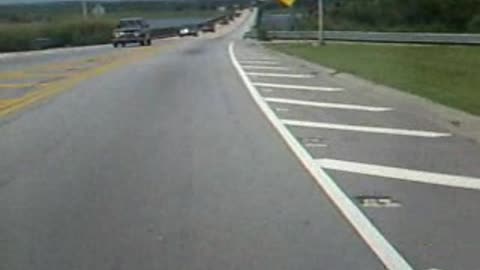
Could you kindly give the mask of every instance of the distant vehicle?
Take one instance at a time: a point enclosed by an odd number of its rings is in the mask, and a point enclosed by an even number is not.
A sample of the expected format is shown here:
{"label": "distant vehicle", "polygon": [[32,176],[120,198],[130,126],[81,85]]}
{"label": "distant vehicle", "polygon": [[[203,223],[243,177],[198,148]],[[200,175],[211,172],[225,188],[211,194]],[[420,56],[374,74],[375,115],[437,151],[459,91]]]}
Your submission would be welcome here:
{"label": "distant vehicle", "polygon": [[199,31],[198,26],[182,26],[178,31],[178,36],[182,37],[187,36],[197,36],[199,35]]}
{"label": "distant vehicle", "polygon": [[50,38],[43,37],[41,38],[37,38],[32,41],[31,44],[32,49],[39,50],[47,49],[56,47],[57,45],[58,47],[58,42]]}
{"label": "distant vehicle", "polygon": [[206,23],[208,24],[203,24],[201,28],[201,31],[204,32],[214,32],[216,31],[215,26],[215,24],[213,23]]}
{"label": "distant vehicle", "polygon": [[240,12],[235,12],[234,16],[236,17],[240,17],[242,13]]}
{"label": "distant vehicle", "polygon": [[127,18],[119,20],[119,23],[113,32],[113,36],[112,43],[114,47],[118,47],[120,45],[124,46],[129,43],[137,43],[143,46],[151,45],[151,30],[149,24],[142,18]]}
{"label": "distant vehicle", "polygon": [[221,21],[220,19],[220,24],[223,25],[228,25],[230,21],[229,21],[228,17],[224,17]]}

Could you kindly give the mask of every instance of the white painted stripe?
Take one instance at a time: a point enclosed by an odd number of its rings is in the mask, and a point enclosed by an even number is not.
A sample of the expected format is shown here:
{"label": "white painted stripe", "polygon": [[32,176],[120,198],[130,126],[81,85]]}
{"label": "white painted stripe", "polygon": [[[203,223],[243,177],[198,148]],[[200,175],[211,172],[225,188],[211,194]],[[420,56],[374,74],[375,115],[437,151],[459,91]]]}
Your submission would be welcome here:
{"label": "white painted stripe", "polygon": [[266,102],[271,102],[285,104],[299,105],[304,106],[308,106],[326,108],[344,109],[351,110],[367,111],[374,112],[380,112],[391,111],[393,108],[383,107],[376,107],[357,105],[352,104],[332,103],[314,102],[310,101],[290,99],[278,98],[265,98]]}
{"label": "white painted stripe", "polygon": [[286,71],[290,70],[290,69],[286,67],[272,66],[258,66],[247,65],[242,67],[242,68],[247,69],[253,69],[270,70],[279,70]]}
{"label": "white painted stripe", "polygon": [[281,121],[287,125],[301,127],[305,127],[318,128],[339,130],[352,131],[371,133],[387,134],[394,135],[411,136],[432,138],[445,137],[452,136],[448,133],[441,133],[426,131],[399,129],[385,128],[368,126],[346,125],[329,123],[319,122],[314,122],[294,120],[285,119]]}
{"label": "white painted stripe", "polygon": [[277,59],[268,57],[261,57],[249,56],[249,57],[241,59],[240,61],[239,59],[240,63],[244,62],[253,61],[266,61],[270,62],[272,61],[276,62]]}
{"label": "white painted stripe", "polygon": [[389,167],[385,166],[362,163],[346,161],[330,159],[317,159],[317,164],[323,168],[328,169],[347,172],[387,178],[391,178],[409,181],[431,184],[441,185],[460,188],[473,189],[480,190],[480,179],[471,177],[446,174],[428,172],[424,171],[407,169],[395,167]]}
{"label": "white painted stripe", "polygon": [[302,85],[282,84],[263,83],[259,82],[256,82],[252,85],[259,87],[266,87],[282,89],[297,90],[318,91],[332,92],[343,91],[343,89],[342,88],[328,87],[308,86]]}
{"label": "white painted stripe", "polygon": [[309,74],[297,74],[279,73],[268,73],[250,72],[245,73],[250,76],[272,77],[289,78],[313,78],[316,76]]}
{"label": "white painted stripe", "polygon": [[414,270],[409,264],[389,242],[385,238],[373,224],[339,187],[335,182],[323,169],[319,168],[310,155],[282,123],[257,91],[236,59],[234,53],[234,44],[230,42],[229,49],[229,56],[233,64],[251,95],[253,99],[274,127],[281,135],[289,147],[313,177],[342,214],[348,221],[385,266],[388,270]]}
{"label": "white painted stripe", "polygon": [[245,60],[247,61],[242,61],[239,63],[244,64],[255,64],[272,65],[277,65],[280,63],[276,61],[256,60]]}

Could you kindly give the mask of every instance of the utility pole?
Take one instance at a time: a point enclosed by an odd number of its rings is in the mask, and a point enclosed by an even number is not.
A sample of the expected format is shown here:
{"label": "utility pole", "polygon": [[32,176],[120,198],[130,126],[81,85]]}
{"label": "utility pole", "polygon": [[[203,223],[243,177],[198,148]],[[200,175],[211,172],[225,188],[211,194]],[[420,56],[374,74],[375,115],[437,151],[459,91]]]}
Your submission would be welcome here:
{"label": "utility pole", "polygon": [[324,13],[323,0],[318,0],[318,41],[318,45],[323,45],[324,43]]}
{"label": "utility pole", "polygon": [[81,4],[82,6],[82,11],[83,17],[86,21],[88,15],[87,2],[84,0],[82,0]]}

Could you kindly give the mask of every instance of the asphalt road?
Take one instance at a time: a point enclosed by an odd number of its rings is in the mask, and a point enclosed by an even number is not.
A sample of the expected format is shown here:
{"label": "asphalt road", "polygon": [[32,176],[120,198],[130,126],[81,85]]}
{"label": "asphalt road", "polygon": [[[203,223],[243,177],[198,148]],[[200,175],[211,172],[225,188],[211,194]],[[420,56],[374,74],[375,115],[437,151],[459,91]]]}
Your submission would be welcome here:
{"label": "asphalt road", "polygon": [[[387,96],[368,93],[303,64],[265,50],[255,44],[241,40],[241,35],[251,23],[251,19],[232,32],[212,37],[190,38],[171,41],[162,50],[163,42],[156,42],[160,49],[150,58],[136,61],[87,80],[49,100],[17,112],[0,121],[0,269],[16,270],[35,269],[209,269],[339,269],[403,269],[387,264],[404,259],[414,269],[475,269],[480,240],[477,231],[480,224],[478,188],[435,183],[423,183],[381,177],[357,164],[338,164],[343,161],[390,166],[382,172],[390,172],[392,167],[409,169],[415,179],[419,170],[432,173],[470,176],[472,181],[479,177],[480,149],[478,145],[435,125],[421,114],[421,108],[401,103]],[[318,162],[344,192],[332,196],[322,180],[306,171],[306,160],[297,159],[295,150],[275,128],[278,122],[288,128],[289,134],[303,145],[314,162]],[[342,109],[285,104],[285,100],[303,100],[369,106],[352,112],[350,105]],[[335,88],[331,92],[279,88],[278,84]],[[292,126],[286,120],[331,123],[326,128]],[[360,196],[390,196],[366,205],[355,199]],[[356,205],[343,213],[339,194]],[[394,257],[382,258],[386,243],[398,252]],[[272,57],[277,63],[244,62]],[[247,87],[259,82],[274,84],[278,87]],[[277,100],[254,101],[254,93]],[[371,227],[355,227],[363,217]],[[268,108],[276,114],[268,121],[264,114]],[[394,171],[398,178],[408,178],[408,172]],[[424,179],[443,179],[436,174],[423,175]],[[352,130],[351,125],[363,125],[363,132]],[[370,237],[380,232],[386,242]],[[286,78],[286,73],[306,76],[299,78]],[[281,73],[280,77],[273,77],[264,73]],[[353,173],[362,169],[369,172]]]}
{"label": "asphalt road", "polygon": [[90,57],[95,57],[114,51],[111,45],[98,45],[94,46],[69,48],[63,48],[41,51],[13,53],[0,54],[0,71],[7,71],[22,70],[28,67],[53,63],[57,63]]}

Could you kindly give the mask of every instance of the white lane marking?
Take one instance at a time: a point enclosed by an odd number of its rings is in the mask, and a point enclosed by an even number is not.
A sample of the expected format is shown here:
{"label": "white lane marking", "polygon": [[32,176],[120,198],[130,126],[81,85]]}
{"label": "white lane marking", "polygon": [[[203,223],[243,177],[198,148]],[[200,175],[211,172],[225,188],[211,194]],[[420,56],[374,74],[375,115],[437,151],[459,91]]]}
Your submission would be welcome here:
{"label": "white lane marking", "polygon": [[244,58],[240,60],[239,59],[240,63],[244,62],[253,61],[262,61],[273,62],[271,61],[277,62],[275,58],[263,57],[256,57],[252,56],[250,57]]}
{"label": "white lane marking", "polygon": [[453,187],[480,190],[480,179],[471,177],[446,174],[428,172],[424,171],[378,165],[331,159],[320,159],[316,161],[318,165],[325,169],[329,169],[334,170],[380,177],[398,179],[408,181],[448,186]]}
{"label": "white lane marking", "polygon": [[272,77],[289,78],[313,78],[316,76],[309,74],[298,74],[280,73],[269,73],[251,72],[247,72],[246,74],[250,76]]}
{"label": "white lane marking", "polygon": [[339,91],[343,91],[343,89],[342,88],[328,87],[308,86],[302,85],[282,84],[263,83],[259,82],[256,82],[252,85],[259,87],[266,87],[282,89],[297,90],[317,91],[334,92]]}
{"label": "white lane marking", "polygon": [[317,128],[329,129],[351,131],[385,134],[394,135],[411,136],[432,138],[447,137],[452,135],[449,133],[442,133],[427,131],[411,130],[403,129],[383,128],[379,127],[367,126],[347,125],[330,123],[320,122],[300,121],[298,120],[282,119],[283,123],[290,126],[304,127]]}
{"label": "white lane marking", "polygon": [[265,98],[266,101],[276,103],[308,106],[326,108],[332,108],[341,109],[354,110],[365,111],[376,112],[380,112],[391,111],[393,108],[383,107],[376,107],[357,105],[352,104],[332,103],[316,102],[301,100],[292,99],[278,98]]}
{"label": "white lane marking", "polygon": [[315,179],[320,186],[342,214],[348,221],[385,266],[388,270],[414,270],[399,253],[385,238],[373,224],[353,202],[349,198],[336,183],[323,169],[318,166],[309,154],[282,123],[257,91],[240,65],[234,54],[234,45],[232,41],[229,46],[229,55],[232,63],[236,69],[253,99],[266,116],[267,118],[284,139],[286,143],[303,165]]}
{"label": "white lane marking", "polygon": [[290,69],[286,67],[272,66],[260,66],[246,65],[241,67],[244,69],[249,69],[272,70],[277,70],[286,71],[290,70]]}
{"label": "white lane marking", "polygon": [[280,63],[276,61],[256,60],[247,60],[239,62],[243,65],[244,64],[255,64],[272,65],[277,65]]}

